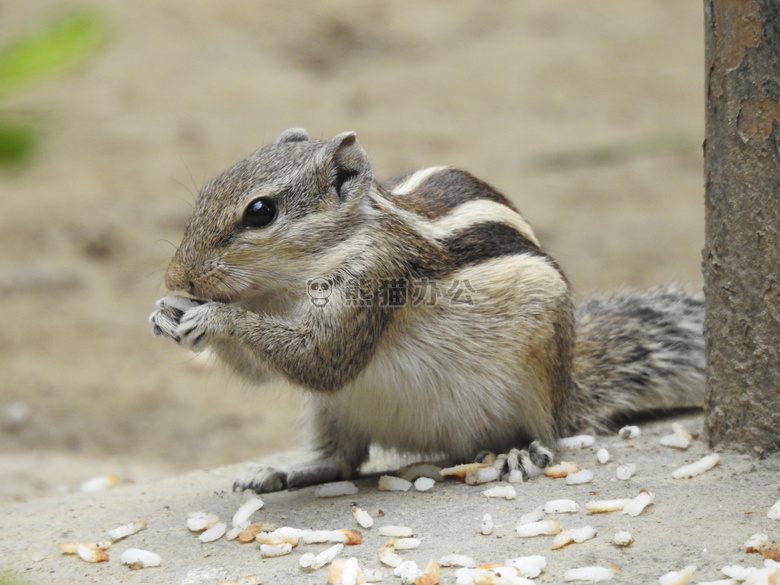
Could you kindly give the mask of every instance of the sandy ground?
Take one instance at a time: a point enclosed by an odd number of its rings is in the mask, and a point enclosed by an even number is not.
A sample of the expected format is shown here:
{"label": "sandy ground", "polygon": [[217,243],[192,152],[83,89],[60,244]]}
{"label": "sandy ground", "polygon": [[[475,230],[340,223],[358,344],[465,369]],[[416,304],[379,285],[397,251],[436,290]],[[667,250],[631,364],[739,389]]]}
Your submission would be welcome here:
{"label": "sandy ground", "polygon": [[[116,472],[126,481],[146,480],[182,471],[236,462],[297,445],[299,398],[284,388],[249,388],[219,369],[204,368],[178,348],[150,335],[147,317],[163,290],[162,273],[183,229],[197,188],[217,172],[290,126],[304,126],[317,138],[355,129],[381,177],[434,163],[462,166],[501,189],[518,204],[580,293],[678,280],[699,287],[703,216],[701,144],[703,121],[702,17],[700,3],[671,0],[594,0],[568,3],[539,0],[479,2],[388,0],[372,2],[149,0],[99,2],[113,27],[112,42],[87,67],[29,90],[2,105],[44,114],[49,126],[47,145],[33,166],[17,176],[0,175],[0,503],[69,492],[90,476]],[[7,0],[0,5],[0,41],[59,10],[82,3],[63,0]]]}
{"label": "sandy ground", "polygon": [[[595,447],[607,447],[613,459],[605,465],[598,464],[592,449],[561,451],[563,458],[593,472],[592,483],[568,486],[565,480],[539,477],[515,486],[516,499],[487,499],[481,492],[497,485],[469,486],[452,480],[438,484],[429,492],[379,492],[376,476],[356,480],[357,494],[330,499],[317,499],[313,488],[263,495],[264,506],[251,519],[304,529],[360,529],[363,542],[341,552],[340,558],[357,557],[362,567],[382,571],[384,584],[398,585],[402,582],[378,560],[378,551],[388,539],[377,532],[384,525],[409,526],[420,541],[418,548],[398,552],[402,558],[424,568],[430,560],[451,554],[469,555],[477,563],[505,563],[507,559],[537,555],[545,557],[546,569],[532,582],[560,584],[569,569],[590,566],[613,569],[615,584],[658,584],[660,576],[692,566],[697,568],[690,583],[710,582],[725,578],[722,568],[733,565],[762,571],[765,559],[745,550],[744,541],[757,532],[776,538],[779,521],[768,518],[766,513],[780,495],[777,489],[780,454],[759,462],[746,455],[724,454],[720,465],[700,476],[689,479],[672,479],[672,470],[700,458],[707,450],[702,440],[694,440],[686,452],[661,446],[659,438],[672,430],[669,421],[643,426],[641,437],[623,441],[616,436],[598,437]],[[77,493],[61,498],[41,498],[2,507],[4,538],[0,539],[0,564],[32,584],[65,585],[88,583],[214,585],[221,580],[256,575],[258,583],[324,585],[326,569],[311,572],[300,570],[299,560],[304,553],[319,553],[329,545],[301,544],[286,557],[262,559],[258,545],[218,540],[204,545],[186,527],[187,513],[201,510],[213,513],[228,524],[241,502],[241,495],[225,491],[240,466],[194,471],[155,482],[116,487],[100,493]],[[557,520],[562,530],[592,528],[596,533],[592,539],[552,551],[553,536],[521,538],[514,529],[522,516],[557,498],[571,500],[580,507],[573,513],[546,514],[544,520]],[[88,564],[76,557],[61,554],[55,543],[104,540],[109,530],[138,518],[149,522],[146,529],[111,546],[107,563]],[[654,494],[654,502],[634,517],[619,512],[592,514],[585,507],[591,500],[632,499],[644,489]],[[121,564],[121,554],[130,547],[153,551],[161,556],[160,567],[133,571]],[[359,528],[349,511],[355,503],[375,518],[371,529]],[[617,480],[616,469],[621,462],[636,465],[637,471],[629,480]],[[624,549],[611,543],[617,531],[629,531],[634,542]],[[484,514],[491,514],[495,527],[490,535],[479,534]],[[441,568],[441,584],[456,583],[454,568]],[[691,432],[700,430],[700,417],[683,421]]]}

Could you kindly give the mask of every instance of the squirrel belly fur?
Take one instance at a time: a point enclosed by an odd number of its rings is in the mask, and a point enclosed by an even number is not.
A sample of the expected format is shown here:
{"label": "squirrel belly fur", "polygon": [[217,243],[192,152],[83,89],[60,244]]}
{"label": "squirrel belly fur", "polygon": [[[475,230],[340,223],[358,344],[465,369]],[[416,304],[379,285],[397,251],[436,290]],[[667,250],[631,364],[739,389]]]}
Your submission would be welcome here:
{"label": "squirrel belly fur", "polygon": [[436,166],[376,182],[367,155],[351,131],[327,141],[311,140],[302,129],[291,129],[215,178],[200,192],[182,241],[166,271],[166,286],[172,294],[159,300],[152,316],[153,331],[196,351],[209,346],[227,364],[253,382],[277,375],[308,391],[311,398],[308,427],[315,456],[311,461],[279,468],[254,467],[234,487],[264,492],[354,477],[374,444],[406,453],[444,455],[456,461],[472,461],[485,451],[508,455],[498,460],[504,474],[549,463],[558,438],[585,427],[604,431],[615,417],[648,410],[700,406],[704,396],[703,298],[669,287],[590,298],[575,310],[568,281],[558,265],[541,247],[529,224],[503,194],[464,171]]}

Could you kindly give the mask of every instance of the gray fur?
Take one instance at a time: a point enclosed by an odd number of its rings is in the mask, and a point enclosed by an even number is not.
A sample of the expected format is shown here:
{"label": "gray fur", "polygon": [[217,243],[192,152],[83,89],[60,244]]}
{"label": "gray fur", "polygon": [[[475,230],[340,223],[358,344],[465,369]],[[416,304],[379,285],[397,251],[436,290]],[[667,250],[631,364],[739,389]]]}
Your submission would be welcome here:
{"label": "gray fur", "polygon": [[665,410],[703,406],[705,390],[705,364],[703,331],[704,299],[702,294],[691,294],[669,285],[641,292],[629,291],[611,295],[594,296],[578,306],[575,315],[575,340],[573,362],[573,385],[571,395],[571,415],[565,430],[571,432],[585,428],[607,431],[613,417],[655,410]]}

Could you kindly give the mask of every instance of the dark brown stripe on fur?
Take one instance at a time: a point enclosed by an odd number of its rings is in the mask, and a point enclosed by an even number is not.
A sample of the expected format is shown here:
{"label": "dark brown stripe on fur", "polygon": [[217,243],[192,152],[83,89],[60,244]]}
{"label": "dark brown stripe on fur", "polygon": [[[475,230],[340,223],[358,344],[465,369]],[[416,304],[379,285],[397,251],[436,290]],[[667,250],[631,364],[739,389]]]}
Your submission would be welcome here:
{"label": "dark brown stripe on fur", "polygon": [[549,258],[537,245],[510,226],[499,222],[484,222],[456,232],[441,243],[448,252],[453,266],[459,268],[503,256],[524,254]]}
{"label": "dark brown stripe on fur", "polygon": [[441,217],[467,201],[485,199],[505,205],[516,212],[518,211],[505,196],[489,185],[466,172],[454,169],[446,169],[431,175],[410,193],[403,195],[396,195],[391,192],[415,173],[406,173],[386,180],[381,186],[387,191],[387,198],[393,203],[399,207],[430,219]]}

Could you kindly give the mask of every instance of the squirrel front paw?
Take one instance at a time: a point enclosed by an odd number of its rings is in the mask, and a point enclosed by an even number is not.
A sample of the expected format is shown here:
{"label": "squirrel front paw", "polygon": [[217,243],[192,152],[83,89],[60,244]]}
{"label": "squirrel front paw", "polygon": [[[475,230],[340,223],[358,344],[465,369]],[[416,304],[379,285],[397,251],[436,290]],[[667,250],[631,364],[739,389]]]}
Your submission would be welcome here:
{"label": "squirrel front paw", "polygon": [[220,331],[226,319],[220,319],[218,315],[229,309],[222,303],[204,301],[178,296],[167,296],[160,299],[155,304],[160,308],[150,315],[153,334],[170,338],[186,348],[196,351],[201,351],[209,343],[210,339]]}
{"label": "squirrel front paw", "polygon": [[344,473],[343,465],[337,458],[323,458],[301,464],[279,467],[250,464],[241,476],[235,480],[233,487],[234,491],[252,490],[258,493],[265,493],[287,489],[293,489],[350,478],[352,473]]}
{"label": "squirrel front paw", "polygon": [[220,302],[206,302],[198,306],[188,309],[181,317],[175,332],[180,345],[195,352],[203,350],[215,337],[220,335],[231,326],[235,317],[235,308]]}
{"label": "squirrel front paw", "polygon": [[188,310],[201,306],[204,302],[185,297],[169,295],[161,298],[155,304],[159,308],[150,315],[149,320],[152,324],[152,331],[154,335],[163,336],[172,339],[178,343],[180,341],[177,331],[183,316]]}
{"label": "squirrel front paw", "polygon": [[280,491],[287,488],[287,471],[283,469],[268,466],[250,465],[244,474],[235,480],[233,486],[233,491],[239,492],[246,490],[252,490],[259,494]]}

